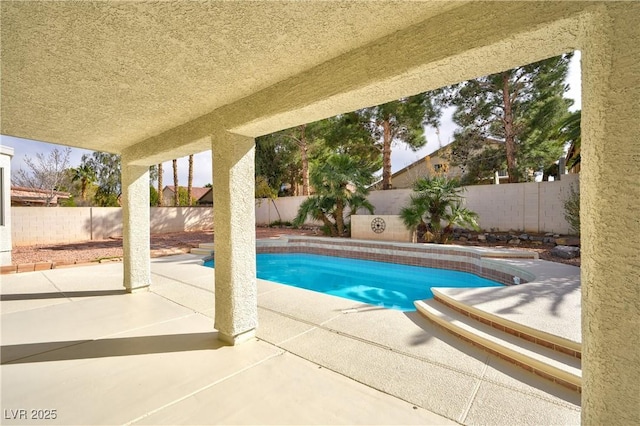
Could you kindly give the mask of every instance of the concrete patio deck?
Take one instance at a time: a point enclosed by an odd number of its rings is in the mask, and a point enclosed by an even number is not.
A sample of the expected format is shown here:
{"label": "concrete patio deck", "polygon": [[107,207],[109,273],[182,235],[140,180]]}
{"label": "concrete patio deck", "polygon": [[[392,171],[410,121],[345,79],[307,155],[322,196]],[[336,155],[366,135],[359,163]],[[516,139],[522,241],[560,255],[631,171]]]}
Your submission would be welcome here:
{"label": "concrete patio deck", "polygon": [[[581,395],[536,376],[460,340],[414,312],[393,311],[258,279],[259,326],[257,339],[236,347],[221,346],[213,329],[213,269],[202,267],[198,256],[184,255],[152,259],[152,291],[127,295],[122,288],[122,264],[117,263],[1,276],[2,332],[2,424],[455,424],[579,424]],[[56,409],[56,420],[42,421],[30,417]],[[517,313],[542,306],[534,303],[517,305]]]}

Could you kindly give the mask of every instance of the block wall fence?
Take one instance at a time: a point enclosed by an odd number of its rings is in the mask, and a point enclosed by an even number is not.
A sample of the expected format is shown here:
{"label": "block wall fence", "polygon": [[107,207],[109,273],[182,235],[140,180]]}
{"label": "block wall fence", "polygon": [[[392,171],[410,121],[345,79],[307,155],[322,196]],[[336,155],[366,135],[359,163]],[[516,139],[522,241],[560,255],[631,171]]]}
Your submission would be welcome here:
{"label": "block wall fence", "polygon": [[[551,232],[568,235],[570,228],[564,217],[564,202],[573,186],[577,189],[579,175],[564,175],[561,181],[550,182],[473,186],[467,187],[464,193],[466,206],[479,214],[481,229],[501,231]],[[122,208],[88,207],[11,207],[11,232],[13,246],[53,243],[66,243],[102,239],[122,235]],[[213,211],[211,207],[151,207],[150,212],[151,234],[213,229]],[[375,215],[384,216],[393,229],[388,230],[404,236],[407,232],[393,216],[398,215],[401,208],[408,203],[412,191],[407,189],[372,191],[368,198],[375,208]],[[256,225],[267,225],[276,221],[291,221],[295,218],[298,208],[306,197],[281,197],[273,201],[264,199],[256,200]],[[308,221],[309,225],[320,226],[320,222]]]}
{"label": "block wall fence", "polygon": [[[512,230],[530,232],[552,232],[567,235],[570,231],[570,226],[564,218],[564,203],[573,187],[578,190],[579,174],[562,175],[562,180],[550,182],[468,186],[463,193],[466,207],[479,214],[479,225],[483,230],[508,231]],[[256,206],[256,224],[265,225],[277,220],[290,221],[295,217],[299,206],[306,197],[286,197],[273,200],[261,200]],[[412,192],[411,188],[382,191],[372,191],[367,198],[375,208],[374,214],[378,216],[389,216],[398,215],[402,207],[408,204]],[[321,225],[321,222],[310,222],[308,224]],[[370,214],[365,211],[360,211],[359,214]]]}
{"label": "block wall fence", "polygon": [[[68,243],[82,241],[106,239],[113,236],[122,236],[122,209],[117,207],[11,207],[13,246],[54,243]],[[213,229],[213,212],[211,207],[152,207],[150,211],[151,233],[153,234]]]}

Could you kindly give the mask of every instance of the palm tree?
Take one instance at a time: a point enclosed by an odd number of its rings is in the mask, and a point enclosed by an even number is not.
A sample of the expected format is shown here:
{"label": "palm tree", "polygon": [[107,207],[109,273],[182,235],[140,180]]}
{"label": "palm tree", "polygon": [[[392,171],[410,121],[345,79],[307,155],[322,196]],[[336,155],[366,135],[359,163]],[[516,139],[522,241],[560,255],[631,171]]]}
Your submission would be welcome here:
{"label": "palm tree", "polygon": [[[425,177],[418,179],[415,183],[413,189],[415,193],[411,196],[409,205],[402,208],[400,215],[406,227],[414,233],[414,241],[427,239],[442,244],[447,243],[450,239],[454,226],[464,226],[478,230],[477,214],[463,207],[461,193],[463,189],[457,179],[449,179],[443,176],[436,176],[431,178]],[[430,238],[424,238],[430,233]]]}
{"label": "palm tree", "polygon": [[174,191],[174,201],[173,205],[175,206],[179,206],[179,193],[178,178],[178,174],[177,159],[173,159],[173,169]]}
{"label": "palm tree", "polygon": [[334,237],[344,235],[350,215],[355,213],[359,208],[363,208],[373,213],[373,207],[366,198],[368,191],[367,186],[373,181],[372,177],[375,165],[365,163],[345,154],[334,154],[324,160],[315,164],[310,173],[310,182],[316,193],[307,198],[301,205],[293,222],[294,226],[301,226],[308,217],[321,221],[325,226],[327,233]]}
{"label": "palm tree", "polygon": [[96,174],[94,170],[87,164],[83,164],[78,167],[72,169],[72,182],[80,181],[81,189],[81,197],[84,202],[86,199],[87,186],[96,181]]}
{"label": "palm tree", "polygon": [[192,153],[188,158],[188,178],[187,195],[188,205],[190,206],[193,204],[192,195],[193,173],[194,161],[194,156]]}
{"label": "palm tree", "polygon": [[163,206],[163,201],[164,203],[163,196],[163,164],[159,163],[157,167],[158,169],[158,177],[157,175],[158,183],[158,205],[159,207]]}

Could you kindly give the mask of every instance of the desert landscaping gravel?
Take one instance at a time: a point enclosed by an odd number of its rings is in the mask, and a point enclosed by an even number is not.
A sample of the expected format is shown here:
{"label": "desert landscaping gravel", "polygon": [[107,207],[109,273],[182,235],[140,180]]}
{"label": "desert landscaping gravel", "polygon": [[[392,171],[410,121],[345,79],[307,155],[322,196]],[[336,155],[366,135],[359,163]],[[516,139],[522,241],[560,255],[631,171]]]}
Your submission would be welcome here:
{"label": "desert landscaping gravel", "polygon": [[[113,238],[105,240],[97,240],[64,244],[49,244],[13,247],[12,256],[12,261],[14,265],[48,262],[55,263],[56,267],[75,264],[82,264],[103,261],[120,261],[123,255],[122,238]],[[151,257],[158,257],[177,254],[189,253],[190,249],[202,243],[214,241],[214,233],[211,229],[206,231],[199,231],[151,235]],[[323,236],[315,229],[303,229],[256,227],[256,238],[277,238],[284,235]],[[580,258],[570,259],[564,259],[553,256],[549,253],[554,246],[533,246],[522,245],[516,248],[508,247],[515,250],[537,251],[541,259],[580,266]],[[456,241],[455,244],[473,246],[507,247],[498,244],[471,242],[465,243]]]}

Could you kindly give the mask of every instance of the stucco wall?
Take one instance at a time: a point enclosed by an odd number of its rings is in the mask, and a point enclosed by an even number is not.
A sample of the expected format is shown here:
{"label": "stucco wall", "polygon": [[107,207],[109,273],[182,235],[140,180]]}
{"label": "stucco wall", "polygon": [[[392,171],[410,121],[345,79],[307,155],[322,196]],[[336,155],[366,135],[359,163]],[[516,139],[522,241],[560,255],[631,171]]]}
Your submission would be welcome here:
{"label": "stucco wall", "polygon": [[[351,232],[352,238],[369,240],[382,241],[412,242],[412,233],[406,229],[399,216],[391,215],[354,215],[351,221]],[[379,225],[383,222],[383,226]]]}
{"label": "stucco wall", "polygon": [[[68,243],[72,242],[102,239],[122,235],[122,208],[88,207],[67,208],[59,207],[12,207],[11,211],[12,227],[12,240],[14,246],[53,243]],[[151,233],[164,233],[188,231],[213,228],[213,212],[211,207],[163,207],[157,208],[150,208],[150,221]]]}

